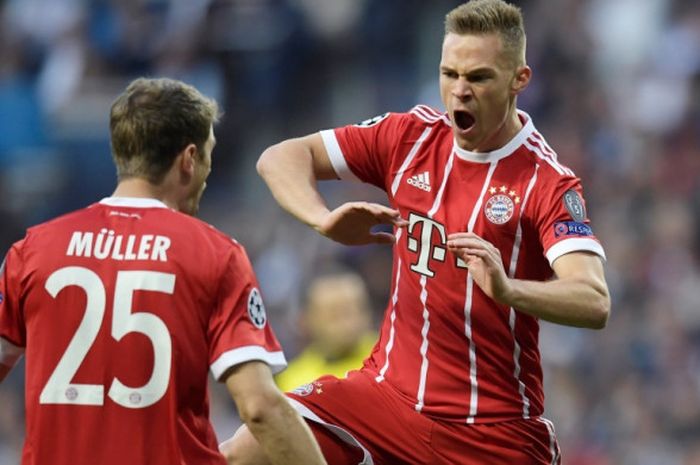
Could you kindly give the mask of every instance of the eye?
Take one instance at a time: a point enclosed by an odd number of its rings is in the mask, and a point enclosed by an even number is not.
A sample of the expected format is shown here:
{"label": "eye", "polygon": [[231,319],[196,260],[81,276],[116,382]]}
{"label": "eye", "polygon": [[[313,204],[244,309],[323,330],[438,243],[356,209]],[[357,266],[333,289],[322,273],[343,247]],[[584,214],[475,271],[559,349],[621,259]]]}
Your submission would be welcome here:
{"label": "eye", "polygon": [[448,78],[452,79],[456,79],[458,76],[456,72],[451,70],[442,70],[442,75]]}

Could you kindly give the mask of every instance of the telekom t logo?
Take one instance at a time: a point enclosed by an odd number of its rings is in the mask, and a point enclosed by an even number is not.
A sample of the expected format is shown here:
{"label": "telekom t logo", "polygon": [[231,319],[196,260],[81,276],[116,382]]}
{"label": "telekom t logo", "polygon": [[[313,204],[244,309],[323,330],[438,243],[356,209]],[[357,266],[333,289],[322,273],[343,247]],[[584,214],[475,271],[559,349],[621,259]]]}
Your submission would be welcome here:
{"label": "telekom t logo", "polygon": [[[418,254],[418,258],[417,262],[410,265],[410,269],[428,277],[433,277],[436,273],[428,266],[431,259],[441,262],[445,262],[446,250],[446,231],[444,225],[432,219],[410,212],[408,219],[409,223],[408,228],[407,246],[409,250]],[[460,268],[466,268],[466,264],[461,259],[457,258],[456,266]],[[433,243],[433,234],[437,232],[438,243]]]}

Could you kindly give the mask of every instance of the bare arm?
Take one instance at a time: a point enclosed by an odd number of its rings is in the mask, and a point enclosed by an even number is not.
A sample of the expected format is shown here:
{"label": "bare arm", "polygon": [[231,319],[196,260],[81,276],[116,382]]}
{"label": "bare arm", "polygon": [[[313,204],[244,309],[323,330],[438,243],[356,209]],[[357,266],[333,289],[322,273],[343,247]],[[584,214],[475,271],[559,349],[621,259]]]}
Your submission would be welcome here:
{"label": "bare arm", "polygon": [[268,148],[261,156],[257,164],[257,170],[267,184],[278,203],[288,212],[323,235],[341,243],[352,245],[380,242],[389,243],[394,241],[393,235],[386,233],[374,233],[370,231],[373,226],[384,223],[405,227],[406,221],[401,218],[399,212],[382,205],[366,202],[349,202],[331,211],[327,206],[317,189],[317,181],[337,178],[320,134],[316,133],[298,139],[290,139]]}
{"label": "bare arm", "polygon": [[226,385],[238,408],[240,416],[258,442],[273,465],[290,465],[294,464],[321,465],[326,464],[319,447],[306,423],[292,407],[274,383],[271,371],[264,362],[252,361],[233,367],[227,374]]}
{"label": "bare arm", "polygon": [[575,252],[563,255],[553,263],[556,279],[543,282],[509,278],[504,270],[500,253],[493,245],[473,233],[458,233],[448,236],[448,247],[467,263],[474,282],[490,297],[500,303],[545,320],[564,325],[600,329],[606,325],[610,311],[610,298],[601,261],[597,255],[585,252]]}

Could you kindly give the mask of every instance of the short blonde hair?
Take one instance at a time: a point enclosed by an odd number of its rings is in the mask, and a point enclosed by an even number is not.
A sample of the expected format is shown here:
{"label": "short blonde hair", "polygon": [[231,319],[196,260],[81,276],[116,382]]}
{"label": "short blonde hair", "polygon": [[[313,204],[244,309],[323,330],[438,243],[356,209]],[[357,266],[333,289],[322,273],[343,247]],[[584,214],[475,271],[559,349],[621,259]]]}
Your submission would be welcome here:
{"label": "short blonde hair", "polygon": [[525,54],[525,36],[523,16],[519,7],[509,4],[502,0],[472,0],[455,8],[446,15],[445,22],[445,34],[452,33],[460,35],[498,33],[502,40],[504,52],[513,57],[518,64],[524,64]]}

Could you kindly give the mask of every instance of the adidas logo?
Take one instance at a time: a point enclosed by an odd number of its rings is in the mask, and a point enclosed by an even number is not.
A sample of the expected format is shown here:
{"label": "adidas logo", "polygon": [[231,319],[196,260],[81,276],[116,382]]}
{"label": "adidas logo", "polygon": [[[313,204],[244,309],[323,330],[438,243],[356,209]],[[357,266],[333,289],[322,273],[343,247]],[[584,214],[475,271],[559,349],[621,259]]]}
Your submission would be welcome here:
{"label": "adidas logo", "polygon": [[414,175],[407,179],[408,184],[418,188],[427,192],[431,191],[430,181],[429,177],[429,173],[430,172],[426,171],[420,174]]}

